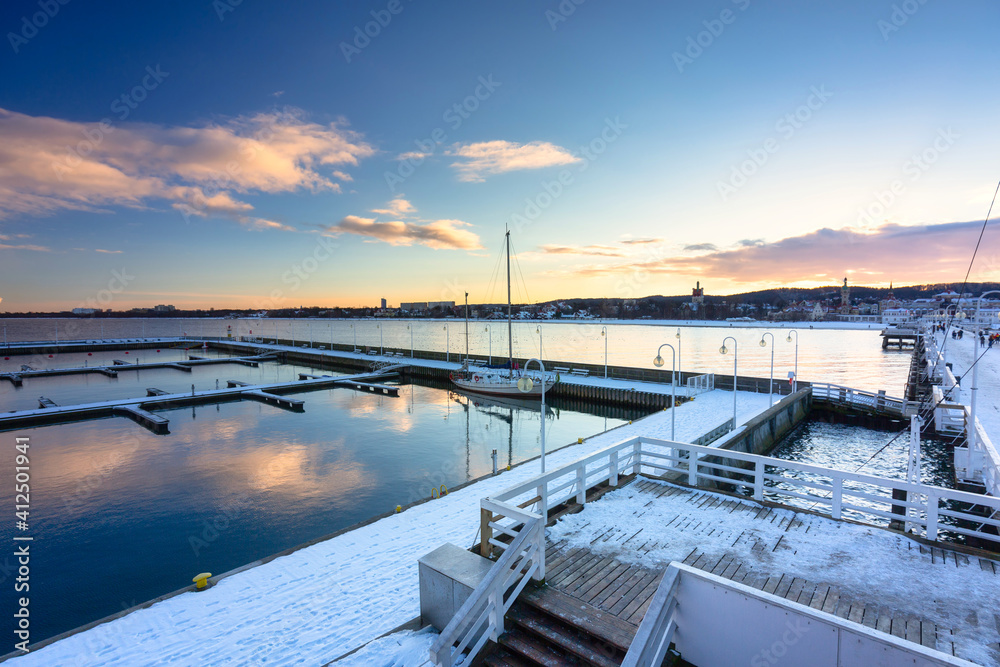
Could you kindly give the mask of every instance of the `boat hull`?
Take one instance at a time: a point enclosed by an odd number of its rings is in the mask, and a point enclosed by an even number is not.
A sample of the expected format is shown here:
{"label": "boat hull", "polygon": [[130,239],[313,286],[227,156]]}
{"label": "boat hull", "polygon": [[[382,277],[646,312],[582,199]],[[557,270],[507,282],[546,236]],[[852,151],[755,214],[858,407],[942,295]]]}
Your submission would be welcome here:
{"label": "boat hull", "polygon": [[[465,391],[486,395],[519,399],[541,399],[542,393],[542,387],[540,381],[535,381],[532,389],[524,393],[518,388],[515,380],[500,382],[470,379],[456,377],[451,380],[457,387]],[[545,390],[549,391],[555,383],[550,380],[546,382]]]}

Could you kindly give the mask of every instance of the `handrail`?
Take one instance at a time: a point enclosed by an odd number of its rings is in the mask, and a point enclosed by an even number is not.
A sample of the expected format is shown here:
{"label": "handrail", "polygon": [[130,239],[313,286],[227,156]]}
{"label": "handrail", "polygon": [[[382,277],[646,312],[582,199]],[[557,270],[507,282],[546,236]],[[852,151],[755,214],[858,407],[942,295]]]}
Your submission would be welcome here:
{"label": "handrail", "polygon": [[676,609],[676,594],[680,579],[680,570],[672,563],[667,569],[656,591],[653,596],[636,634],[622,663],[622,667],[657,667],[661,665],[672,640],[677,624],[673,614]]}
{"label": "handrail", "polygon": [[433,664],[443,667],[453,667],[468,647],[469,654],[465,661],[471,661],[479,652],[488,640],[496,641],[499,635],[503,633],[504,614],[539,568],[541,561],[538,553],[544,554],[544,524],[540,515],[532,515],[507,548],[441,633],[430,649],[430,658]]}

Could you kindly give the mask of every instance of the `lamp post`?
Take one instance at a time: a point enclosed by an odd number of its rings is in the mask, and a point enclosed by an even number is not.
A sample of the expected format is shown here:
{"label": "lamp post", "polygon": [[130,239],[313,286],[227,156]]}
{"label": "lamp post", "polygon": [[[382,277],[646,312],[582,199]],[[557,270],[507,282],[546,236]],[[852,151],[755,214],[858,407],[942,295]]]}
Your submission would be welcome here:
{"label": "lamp post", "polygon": [[681,334],[680,329],[678,326],[675,336],[677,340],[677,371],[678,381],[682,380],[681,365]]}
{"label": "lamp post", "polygon": [[[537,362],[541,370],[541,431],[540,435],[541,453],[540,459],[541,463],[541,473],[545,474],[545,368],[543,363],[540,359],[532,358],[525,363],[524,369],[524,373],[517,383],[518,389],[522,392],[529,392],[533,387],[533,380],[526,374],[529,366],[532,361]],[[543,512],[547,513],[546,501],[544,491],[547,484],[543,485],[543,495],[542,504]]]}
{"label": "lamp post", "polygon": [[790,330],[786,338],[786,342],[792,343],[792,333],[796,334],[795,335],[795,359],[793,377],[793,393],[797,392],[797,364],[798,342],[798,334],[797,330]]}
{"label": "lamp post", "polygon": [[607,327],[603,325],[602,329],[601,334],[605,341],[605,347],[604,376],[605,380],[607,377],[608,355],[608,344]]}
{"label": "lamp post", "polygon": [[774,335],[770,332],[764,332],[760,341],[760,347],[767,347],[767,343],[765,340],[764,336],[771,336],[771,355],[770,368],[769,391],[769,407],[773,406],[773,374],[774,352]]}
{"label": "lamp post", "polygon": [[412,325],[408,324],[407,327],[410,333],[411,351],[411,358],[415,357],[414,356],[413,333]]}
{"label": "lamp post", "polygon": [[450,331],[447,324],[443,328],[446,332],[446,361],[450,361]]}
{"label": "lamp post", "polygon": [[976,427],[976,415],[978,384],[978,372],[979,366],[977,357],[978,351],[976,344],[978,337],[979,320],[981,304],[984,297],[990,294],[1000,294],[1000,290],[993,290],[981,294],[977,300],[977,304],[975,314],[975,327],[976,331],[973,334],[973,353],[972,357],[973,367],[973,378],[972,382],[970,404],[971,439],[973,447],[978,445],[978,433]]}
{"label": "lamp post", "polygon": [[356,352],[358,348],[357,349],[356,336],[356,330],[355,325],[353,322],[350,326],[352,330],[353,344],[353,348],[352,352]]}
{"label": "lamp post", "polygon": [[539,358],[543,357],[543,338],[542,331],[539,324],[536,328],[536,332],[539,336]]}
{"label": "lamp post", "polygon": [[731,336],[725,337],[722,345],[720,348],[720,354],[727,354],[728,350],[725,344],[727,340],[733,340],[734,362],[734,370],[733,381],[734,385],[733,392],[733,431],[736,427],[737,409],[737,394],[738,350],[738,344],[735,338]]}
{"label": "lamp post", "polygon": [[671,440],[675,440],[675,417],[674,413],[676,384],[675,375],[677,352],[671,344],[664,343],[657,349],[657,355],[653,361],[654,365],[658,368],[664,366],[664,360],[660,353],[663,347],[669,347],[672,352],[672,359],[671,376],[672,380],[671,403]]}
{"label": "lamp post", "polygon": [[485,330],[488,334],[489,342],[489,361],[488,365],[492,365],[492,340],[491,325],[487,324]]}
{"label": "lamp post", "polygon": [[380,323],[376,325],[376,326],[379,331],[380,337],[380,351],[379,353],[381,357],[384,353],[383,346],[383,334]]}

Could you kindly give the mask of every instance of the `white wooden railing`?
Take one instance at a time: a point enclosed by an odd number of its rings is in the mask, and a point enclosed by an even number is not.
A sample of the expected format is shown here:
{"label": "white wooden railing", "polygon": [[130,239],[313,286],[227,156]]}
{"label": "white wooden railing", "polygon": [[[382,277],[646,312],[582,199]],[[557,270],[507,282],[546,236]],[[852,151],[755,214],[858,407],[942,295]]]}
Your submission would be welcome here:
{"label": "white wooden railing", "polygon": [[916,414],[919,407],[917,403],[884,395],[884,391],[874,393],[833,384],[823,383],[813,383],[811,389],[814,399],[881,412],[887,412],[903,416]]}
{"label": "white wooden railing", "polygon": [[430,659],[434,665],[452,667],[463,657],[463,653],[468,650],[468,662],[476,656],[488,640],[496,641],[504,631],[504,615],[531,578],[544,578],[544,522],[541,516],[497,503],[490,504],[504,511],[509,518],[522,520],[518,531],[503,531],[514,536],[507,548],[439,636],[430,649]]}
{"label": "white wooden railing", "polygon": [[652,598],[636,634],[622,663],[622,667],[658,667],[662,664],[670,645],[677,627],[677,621],[675,613],[677,606],[677,590],[680,580],[680,570],[672,564],[664,574],[658,587]]}

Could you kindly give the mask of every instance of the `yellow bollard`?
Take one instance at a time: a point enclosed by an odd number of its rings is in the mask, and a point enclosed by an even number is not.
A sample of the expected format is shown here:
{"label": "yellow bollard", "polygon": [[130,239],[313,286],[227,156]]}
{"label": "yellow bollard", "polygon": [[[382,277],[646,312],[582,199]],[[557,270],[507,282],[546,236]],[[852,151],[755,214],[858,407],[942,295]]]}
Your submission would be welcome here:
{"label": "yellow bollard", "polygon": [[506,470],[509,471],[511,470],[511,466],[509,463],[506,467]]}
{"label": "yellow bollard", "polygon": [[396,513],[400,513],[402,510],[402,509],[401,505],[397,505],[396,508]]}
{"label": "yellow bollard", "polygon": [[581,444],[584,442],[584,438],[582,437],[578,437],[577,444]]}
{"label": "yellow bollard", "polygon": [[207,580],[213,575],[208,572],[203,572],[195,576],[192,581],[196,584],[196,590],[200,591],[205,589],[209,586]]}

